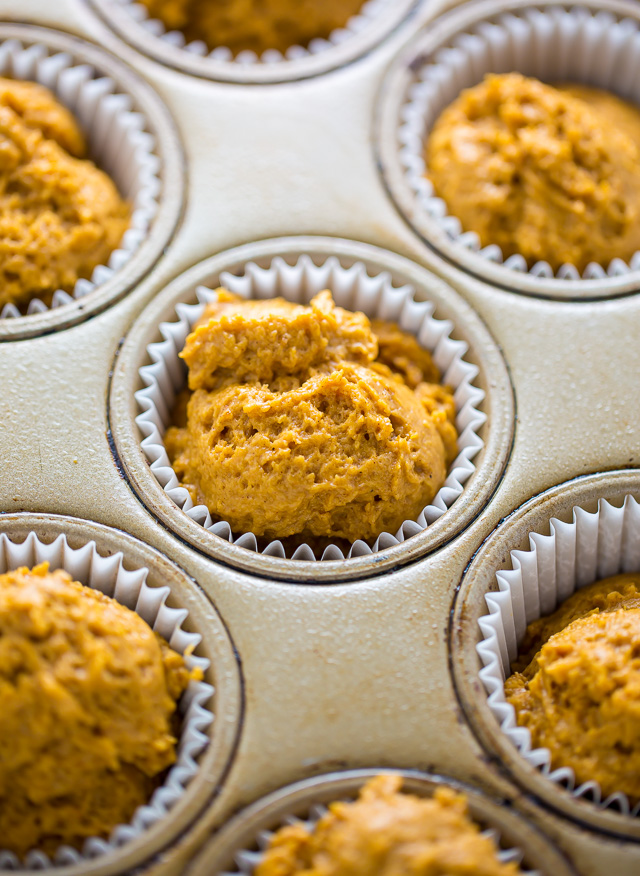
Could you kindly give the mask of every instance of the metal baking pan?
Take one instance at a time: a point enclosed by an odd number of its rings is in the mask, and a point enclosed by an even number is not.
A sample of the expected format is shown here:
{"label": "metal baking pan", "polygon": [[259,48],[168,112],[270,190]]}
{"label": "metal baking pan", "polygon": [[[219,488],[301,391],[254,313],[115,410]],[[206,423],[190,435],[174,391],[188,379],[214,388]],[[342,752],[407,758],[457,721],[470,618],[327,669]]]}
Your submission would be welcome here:
{"label": "metal baking pan", "polygon": [[[86,0],[32,0],[21,4],[0,0],[0,18],[65,31],[111,52],[156,91],[166,106],[178,136],[171,147],[186,191],[184,210],[176,176],[173,207],[181,220],[152,265],[108,301],[67,324],[46,324],[0,343],[0,511],[0,531],[23,531],[27,511],[56,528],[59,514],[81,519],[96,539],[94,523],[127,533],[122,539],[140,560],[164,554],[174,575],[185,576],[211,614],[211,623],[230,644],[221,666],[229,683],[226,763],[217,762],[187,820],[133,864],[98,858],[80,870],[61,866],[59,875],[113,874],[130,869],[159,876],[183,875],[222,825],[247,806],[290,783],[345,769],[387,767],[449,776],[503,802],[545,836],[582,876],[631,876],[640,872],[638,829],[628,818],[610,813],[604,817],[559,802],[499,750],[477,691],[472,650],[480,584],[526,536],[518,509],[533,498],[534,522],[544,521],[548,501],[565,505],[584,488],[589,499],[639,490],[633,469],[640,463],[640,400],[636,387],[639,362],[640,296],[633,294],[590,302],[548,299],[493,286],[437,252],[405,221],[389,194],[374,150],[383,76],[396,56],[451,3],[419,2],[378,43],[329,72],[275,84],[238,84],[190,75],[141,52],[119,36]],[[159,314],[190,281],[180,275],[193,267],[198,282],[232,263],[276,251],[329,251],[333,249],[412,276],[459,324],[479,364],[487,393],[487,438],[475,495],[436,530],[359,564],[275,562],[227,544],[214,545],[187,528],[152,491],[133,441],[131,398],[141,344],[155,332]],[[210,858],[211,874],[227,864],[222,855]],[[502,521],[496,536],[477,552]]]}

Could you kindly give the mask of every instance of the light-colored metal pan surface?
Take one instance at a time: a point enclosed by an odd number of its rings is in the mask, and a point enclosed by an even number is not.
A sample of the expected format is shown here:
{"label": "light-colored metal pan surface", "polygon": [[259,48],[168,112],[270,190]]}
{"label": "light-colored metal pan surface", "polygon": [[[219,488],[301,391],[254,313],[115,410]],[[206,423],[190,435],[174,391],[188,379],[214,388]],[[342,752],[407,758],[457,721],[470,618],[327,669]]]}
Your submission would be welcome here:
{"label": "light-colored metal pan surface", "polygon": [[[84,0],[32,0],[26,5],[0,0],[0,16],[70,32],[113,52],[156,90],[171,114],[186,155],[187,200],[181,223],[161,257],[126,295],[77,325],[0,345],[0,511],[63,514],[113,527],[149,544],[195,580],[221,618],[236,651],[244,683],[245,707],[238,744],[229,769],[203,808],[143,867],[146,874],[181,875],[219,826],[244,807],[287,784],[341,768],[389,767],[443,774],[505,800],[563,851],[582,876],[632,876],[640,871],[640,844],[633,835],[617,836],[595,819],[576,819],[520,780],[510,763],[500,763],[469,712],[459,682],[459,673],[475,674],[466,638],[450,651],[448,629],[457,586],[476,551],[504,518],[540,493],[581,475],[640,465],[640,397],[636,388],[640,357],[640,295],[595,302],[562,302],[515,294],[480,281],[437,254],[412,231],[390,199],[373,151],[374,119],[384,74],[397,52],[446,5],[427,2],[369,53],[329,74],[277,85],[232,85],[187,75],[139,53],[116,35]],[[172,522],[168,506],[160,513],[140,487],[145,475],[133,469],[133,400],[125,395],[134,380],[133,362],[144,353],[133,345],[156,332],[157,318],[184,286],[180,274],[214,256],[205,273],[239,257],[225,251],[268,238],[315,235],[342,254],[367,243],[388,251],[369,250],[366,257],[411,273],[445,305],[469,314],[463,330],[487,345],[477,356],[496,363],[497,388],[504,385],[504,360],[515,397],[514,414],[503,405],[496,467],[486,474],[496,487],[482,492],[457,525],[451,508],[451,532],[436,543],[423,545],[373,577],[368,571],[352,585],[346,563],[333,586],[295,586],[264,566],[209,552]],[[503,452],[511,423],[516,425],[506,468]],[[126,422],[130,449],[123,450]]]}

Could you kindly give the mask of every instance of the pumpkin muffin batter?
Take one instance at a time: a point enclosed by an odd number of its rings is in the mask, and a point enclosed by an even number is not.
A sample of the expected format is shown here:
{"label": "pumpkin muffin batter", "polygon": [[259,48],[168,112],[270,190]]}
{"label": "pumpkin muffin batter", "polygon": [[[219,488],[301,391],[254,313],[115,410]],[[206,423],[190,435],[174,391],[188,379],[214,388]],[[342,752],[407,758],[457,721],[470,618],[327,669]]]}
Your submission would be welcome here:
{"label": "pumpkin muffin batter", "polygon": [[296,45],[305,47],[315,38],[327,39],[332,31],[344,27],[350,18],[358,13],[364,0],[141,0],[151,17],[161,20],[167,30],[183,31],[187,41],[202,40],[210,50],[223,46],[229,48],[235,55],[243,50],[250,50],[260,55],[266,50],[275,49],[284,54],[289,47]]}
{"label": "pumpkin muffin batter", "polygon": [[35,83],[0,79],[0,308],[7,303],[24,304],[36,296],[48,303],[56,289],[72,292],[78,278],[89,278],[97,265],[106,263],[128,226],[128,209],[110,178],[86,158],[86,145],[80,129],[72,116],[47,89]]}
{"label": "pumpkin muffin batter", "polygon": [[440,376],[428,353],[395,325],[369,321],[365,315],[336,308],[328,290],[317,295],[307,307],[280,299],[247,302],[223,290],[217,290],[217,300],[208,305],[180,355],[188,365],[190,397],[186,409],[186,422],[167,429],[164,442],[177,475],[197,503],[205,504],[216,518],[227,520],[233,529],[276,539],[298,534],[355,540],[373,538],[383,531],[395,532],[404,520],[417,517],[444,483],[448,466],[456,455],[455,405],[450,391],[436,382]]}
{"label": "pumpkin muffin batter", "polygon": [[533,745],[550,748],[553,767],[572,767],[578,783],[593,780],[600,784],[604,797],[621,790],[634,804],[640,800],[640,574],[625,574],[602,580],[579,590],[561,605],[556,612],[529,625],[518,659],[513,666],[514,673],[505,683],[506,698],[516,709],[518,724],[530,728]]}
{"label": "pumpkin muffin batter", "polygon": [[274,835],[253,876],[365,876],[462,876],[516,876],[522,872],[515,863],[500,863],[494,841],[481,835],[478,826],[469,819],[465,796],[447,788],[438,788],[433,798],[427,799],[399,792],[403,780],[398,775],[381,775],[372,779],[363,787],[354,803],[334,802],[311,832],[302,822],[282,828]]}
{"label": "pumpkin muffin batter", "polygon": [[176,704],[193,674],[187,669],[182,658],[134,612],[96,590],[76,582],[64,571],[49,572],[46,562],[30,570],[25,567],[0,576],[0,826],[0,847],[22,856],[35,847],[51,855],[63,843],[80,849],[86,837],[107,837],[116,825],[129,822],[138,806],[148,802],[165,769],[176,761],[174,732]]}
{"label": "pumpkin muffin batter", "polygon": [[446,202],[449,212],[459,219],[465,231],[475,231],[482,245],[499,244],[505,257],[518,253],[524,256],[530,266],[543,259],[556,271],[564,263],[574,264],[581,273],[591,261],[606,266],[616,257],[628,262],[640,245],[640,110],[607,92],[578,85],[551,86],[513,73],[487,76],[481,84],[464,91],[439,117],[425,146],[428,174],[437,195]]}

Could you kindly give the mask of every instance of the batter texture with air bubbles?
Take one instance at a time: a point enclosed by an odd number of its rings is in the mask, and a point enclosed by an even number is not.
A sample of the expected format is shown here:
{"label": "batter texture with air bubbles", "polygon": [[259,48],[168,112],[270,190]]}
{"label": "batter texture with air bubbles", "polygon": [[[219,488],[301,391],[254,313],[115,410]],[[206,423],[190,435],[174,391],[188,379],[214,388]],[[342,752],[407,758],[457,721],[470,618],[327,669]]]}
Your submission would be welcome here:
{"label": "batter texture with air bubbles", "polygon": [[399,876],[471,876],[516,876],[522,872],[514,862],[504,863],[499,860],[497,847],[492,839],[482,835],[477,825],[470,820],[465,796],[445,787],[437,789],[433,798],[427,799],[400,792],[402,778],[395,775],[379,775],[364,785],[356,802],[335,802],[312,830],[301,822],[281,828],[273,837],[253,876]]}
{"label": "batter texture with air bubbles", "polygon": [[187,339],[181,355],[189,369],[187,412],[175,411],[176,425],[166,430],[165,445],[177,475],[197,504],[205,504],[215,518],[227,521],[234,530],[277,539],[298,534],[355,540],[373,538],[385,531],[395,532],[406,519],[415,519],[443,485],[448,466],[456,456],[455,406],[450,390],[439,383],[440,376],[430,356],[413,337],[396,326],[336,307],[328,290],[317,294],[308,307],[277,298],[266,301],[245,301],[220,288]]}
{"label": "batter texture with air bubbles", "polygon": [[566,263],[575,266],[581,273],[591,261],[607,268],[614,258],[628,262],[640,248],[640,109],[606,92],[580,85],[551,86],[516,73],[487,76],[482,83],[464,91],[438,118],[426,143],[427,174],[437,195],[445,201],[450,214],[460,220],[463,230],[477,233],[482,246],[498,244],[505,258],[520,253],[531,267],[542,260],[556,270]]}
{"label": "batter texture with air bubbles", "polygon": [[137,807],[148,802],[164,771],[176,761],[177,702],[191,680],[202,673],[186,668],[183,657],[168,646],[139,615],[98,591],[76,582],[64,570],[50,572],[46,562],[31,569],[24,567],[0,576],[0,850],[10,851],[21,857],[34,848],[53,856],[61,844],[81,849],[87,837],[108,838],[114,826],[129,823]]}
{"label": "batter texture with air bubbles", "polygon": [[550,749],[552,768],[571,767],[579,784],[593,780],[599,784],[605,797],[618,791],[626,794],[633,805],[640,801],[640,574],[625,574],[602,580],[577,591],[552,614],[529,625],[511,676],[505,683],[506,698],[515,708],[519,725],[530,728],[533,745]]}
{"label": "batter texture with air bubbles", "polygon": [[24,305],[32,298],[39,298],[49,305],[54,292],[60,289],[72,293],[78,279],[88,279],[98,265],[105,264],[129,225],[129,210],[110,178],[87,159],[85,138],[73,117],[47,89],[35,83],[0,79],[0,309],[6,304]]}
{"label": "batter texture with air bubbles", "polygon": [[358,13],[364,0],[217,0],[141,0],[151,17],[159,19],[169,31],[182,31],[188,42],[202,40],[210,50],[220,47],[227,47],[235,54],[247,49],[259,55],[273,48],[283,54],[293,45],[305,47],[315,38],[327,39],[332,31],[345,26],[350,18]]}

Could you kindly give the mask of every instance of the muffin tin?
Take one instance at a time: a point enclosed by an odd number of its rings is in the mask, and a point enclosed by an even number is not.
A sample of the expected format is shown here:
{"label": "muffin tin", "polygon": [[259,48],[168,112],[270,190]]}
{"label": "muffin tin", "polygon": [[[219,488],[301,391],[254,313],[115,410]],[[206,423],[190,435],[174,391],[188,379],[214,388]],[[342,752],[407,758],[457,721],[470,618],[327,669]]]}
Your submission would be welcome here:
{"label": "muffin tin", "polygon": [[[145,836],[135,856],[127,847],[77,868],[61,866],[58,874],[138,872],[160,876],[222,871],[256,827],[262,796],[303,780],[299,798],[310,806],[326,780],[329,794],[348,794],[349,777],[321,775],[357,768],[416,770],[460,781],[489,796],[518,834],[522,818],[522,847],[535,835],[543,872],[630,876],[640,870],[638,820],[572,797],[525,763],[491,716],[479,677],[477,618],[496,570],[507,566],[510,549],[526,546],[528,531],[541,531],[548,518],[604,496],[619,504],[625,494],[636,494],[640,444],[640,401],[634,384],[639,363],[640,299],[629,277],[621,298],[600,287],[595,301],[557,301],[492,285],[439,253],[414,232],[391,200],[372,145],[378,119],[411,40],[459,26],[481,6],[476,1],[431,25],[447,4],[424,1],[377,45],[331,73],[279,84],[228,84],[176,71],[169,56],[151,58],[120,38],[86,0],[34,0],[18,14],[32,25],[67,31],[102,47],[87,49],[66,33],[46,36],[129,66],[150,100],[149,122],[172,131],[174,225],[181,209],[180,186],[186,186],[185,208],[173,237],[170,232],[145,270],[112,298],[96,296],[96,309],[68,319],[65,310],[24,317],[24,336],[0,344],[0,460],[0,530],[22,536],[30,528],[96,541],[182,586],[212,631],[205,639],[226,694],[216,716],[210,753],[201,761],[202,794],[163,830]],[[485,394],[484,447],[474,476],[452,508],[420,534],[366,557],[315,563],[259,555],[189,526],[153,484],[135,429],[138,370],[162,320],[172,318],[175,303],[196,284],[253,260],[304,254],[356,260],[410,281],[453,324],[454,336],[466,341]],[[600,7],[637,17],[635,4],[602,0]],[[15,2],[0,0],[0,18],[17,18]],[[148,84],[166,105],[171,123]],[[237,816],[218,837],[215,830]]]}

